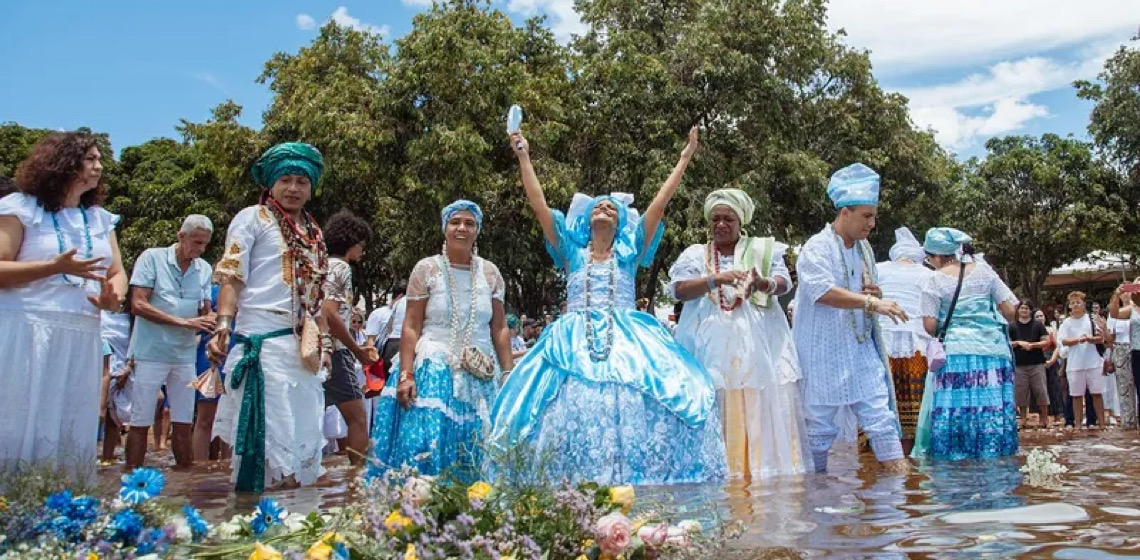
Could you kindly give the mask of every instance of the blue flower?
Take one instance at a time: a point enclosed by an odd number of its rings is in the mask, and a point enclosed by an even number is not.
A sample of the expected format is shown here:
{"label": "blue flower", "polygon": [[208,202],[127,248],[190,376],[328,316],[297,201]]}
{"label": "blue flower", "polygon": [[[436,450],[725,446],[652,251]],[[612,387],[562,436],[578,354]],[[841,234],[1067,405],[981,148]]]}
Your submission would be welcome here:
{"label": "blue flower", "polygon": [[72,494],[70,490],[65,490],[49,495],[44,505],[51,510],[62,513],[66,512],[71,505],[72,501]]}
{"label": "blue flower", "polygon": [[65,541],[74,540],[79,536],[82,526],[74,520],[64,515],[60,515],[51,520],[48,526],[58,539]]}
{"label": "blue flower", "polygon": [[350,553],[348,547],[342,542],[335,542],[332,547],[336,560],[350,560]]}
{"label": "blue flower", "polygon": [[124,509],[115,514],[111,522],[108,526],[112,540],[129,544],[137,540],[143,529],[144,520],[138,513],[131,509]]}
{"label": "blue flower", "polygon": [[209,531],[209,526],[198,510],[189,506],[183,506],[182,510],[186,517],[187,522],[192,534],[192,538],[196,541],[206,536]]}
{"label": "blue flower", "polygon": [[84,524],[90,523],[96,519],[99,514],[98,510],[100,503],[97,498],[90,496],[82,496],[72,500],[67,514],[73,519]]}
{"label": "blue flower", "polygon": [[154,528],[145,531],[139,539],[135,551],[137,555],[144,555],[154,553],[163,554],[168,545],[165,533],[162,529]]}
{"label": "blue flower", "polygon": [[161,493],[165,482],[164,477],[161,472],[153,468],[138,468],[128,475],[123,475],[119,496],[124,502],[137,505],[151,499]]}
{"label": "blue flower", "polygon": [[284,509],[279,506],[276,502],[268,498],[262,498],[259,502],[254,512],[254,517],[251,523],[251,527],[255,535],[261,535],[268,529],[274,525],[282,522],[285,514]]}

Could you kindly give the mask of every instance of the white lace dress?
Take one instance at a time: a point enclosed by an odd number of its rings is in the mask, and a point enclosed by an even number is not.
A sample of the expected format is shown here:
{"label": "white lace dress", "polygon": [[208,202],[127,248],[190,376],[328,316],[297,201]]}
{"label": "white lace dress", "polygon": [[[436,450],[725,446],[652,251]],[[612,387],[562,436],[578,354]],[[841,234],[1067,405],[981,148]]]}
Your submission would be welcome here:
{"label": "white lace dress", "polygon": [[[505,285],[496,265],[475,256],[471,269],[451,265],[449,283],[444,259],[438,255],[421,260],[414,269],[409,280],[406,299],[411,302],[427,300],[422,328],[416,348],[414,370],[418,398],[407,411],[397,403],[399,360],[394,364],[378,402],[372,431],[373,453],[368,475],[377,476],[387,469],[410,465],[425,475],[438,475],[449,468],[462,479],[476,479],[481,465],[483,444],[501,373],[490,327],[493,311],[493,300],[504,301]],[[457,359],[462,348],[468,344],[491,358],[495,373],[495,379],[481,380],[458,367]],[[457,318],[458,329],[452,329],[452,314]]]}

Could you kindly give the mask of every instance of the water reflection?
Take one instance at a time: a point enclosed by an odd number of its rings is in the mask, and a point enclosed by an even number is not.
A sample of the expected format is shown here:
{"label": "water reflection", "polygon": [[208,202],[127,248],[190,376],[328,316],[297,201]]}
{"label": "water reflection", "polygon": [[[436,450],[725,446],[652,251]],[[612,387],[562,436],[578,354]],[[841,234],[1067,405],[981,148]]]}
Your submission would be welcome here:
{"label": "water reflection", "polygon": [[[909,476],[879,475],[873,459],[839,447],[829,464],[830,474],[778,478],[752,484],[737,480],[726,485],[639,489],[640,508],[677,511],[679,517],[710,519],[717,516],[742,522],[745,530],[725,558],[747,559],[808,558],[1105,558],[1140,557],[1140,505],[1135,486],[1140,474],[1140,433],[1115,431],[1101,434],[1031,432],[1022,436],[1023,451],[1039,446],[1055,449],[1069,470],[1053,487],[1030,486],[1019,471],[1025,457],[1013,457],[995,461],[922,464]],[[168,495],[186,498],[214,521],[253,510],[255,496],[234,496],[230,491],[228,464],[212,464],[187,472],[168,472]],[[342,458],[328,461],[329,475],[316,487],[268,492],[290,510],[305,513],[348,501],[355,473]],[[103,468],[101,480],[109,494],[117,487],[118,467]]]}

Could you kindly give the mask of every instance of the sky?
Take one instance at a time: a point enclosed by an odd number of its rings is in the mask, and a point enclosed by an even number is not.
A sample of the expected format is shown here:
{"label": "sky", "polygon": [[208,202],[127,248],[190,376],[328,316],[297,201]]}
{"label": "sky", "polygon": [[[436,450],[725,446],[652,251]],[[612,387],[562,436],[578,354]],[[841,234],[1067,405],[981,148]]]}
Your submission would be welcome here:
{"label": "sky", "polygon": [[[109,133],[116,150],[162,136],[174,137],[180,120],[205,121],[211,108],[230,98],[246,108],[241,121],[256,128],[271,98],[266,86],[254,82],[274,52],[295,52],[315,38],[319,26],[331,19],[393,39],[408,32],[414,14],[429,7],[431,0],[198,0],[194,2],[150,2],[142,0],[57,1],[3,0],[0,8],[0,120],[32,127],[71,129],[82,126]],[[847,31],[846,44],[870,51],[876,77],[884,89],[906,94],[915,126],[934,129],[938,143],[962,158],[984,155],[984,142],[995,135],[1056,133],[1085,139],[1090,103],[1077,99],[1071,82],[1096,77],[1106,58],[1136,35],[1140,22],[1140,0],[831,0],[828,27]],[[551,28],[562,40],[583,29],[570,0],[492,0],[519,23],[534,14],[547,14]]]}

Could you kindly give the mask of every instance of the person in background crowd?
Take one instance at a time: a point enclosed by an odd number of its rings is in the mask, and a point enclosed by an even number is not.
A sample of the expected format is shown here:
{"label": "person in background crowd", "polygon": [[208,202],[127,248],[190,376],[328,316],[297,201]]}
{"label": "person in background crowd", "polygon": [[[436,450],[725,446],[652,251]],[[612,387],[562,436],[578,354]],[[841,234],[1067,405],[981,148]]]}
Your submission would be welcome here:
{"label": "person in background crowd", "polygon": [[4,176],[0,176],[0,199],[16,191],[17,189],[14,181],[9,178]]}
{"label": "person in background crowd", "polygon": [[512,352],[512,357],[516,360],[525,355],[527,348],[526,342],[520,334],[520,325],[519,318],[512,314],[507,315],[507,325],[510,331],[510,340]]}
{"label": "person in background crowd", "polygon": [[535,319],[527,319],[523,325],[523,337],[527,347],[528,348],[532,347],[537,340],[539,333],[539,322]]}
{"label": "person in background crowd", "polygon": [[102,156],[93,135],[84,132],[52,133],[34,146],[29,156],[16,167],[16,191],[0,199],[0,334],[0,407],[5,421],[0,424],[0,472],[35,464],[63,470],[80,481],[92,474],[96,456],[102,352],[99,310],[119,310],[126,296],[127,283],[114,230],[120,218],[100,207],[107,190],[102,184]]}
{"label": "person in background crowd", "polygon": [[174,246],[147,249],[136,260],[131,280],[132,292],[132,312],[136,319],[131,342],[131,355],[135,361],[133,376],[131,428],[127,440],[127,468],[141,467],[145,460],[148,432],[155,421],[152,398],[165,386],[173,432],[171,445],[178,468],[187,468],[193,464],[192,427],[195,405],[195,391],[189,385],[196,380],[197,332],[213,330],[214,319],[210,312],[210,291],[212,267],[199,256],[204,252],[213,234],[213,225],[205,215],[190,215],[185,218]]}
{"label": "person in background crowd", "polygon": [[1069,293],[1068,300],[1071,315],[1062,324],[1059,330],[1059,336],[1067,361],[1066,377],[1069,385],[1069,395],[1073,398],[1074,424],[1076,428],[1083,428],[1081,414],[1085,407],[1086,390],[1090,393],[1095,411],[1096,426],[1101,427],[1105,426],[1103,397],[1105,378],[1103,374],[1103,359],[1097,351],[1097,345],[1103,344],[1106,327],[1098,317],[1093,317],[1086,309],[1085,294],[1078,291]]}
{"label": "person in background crowd", "polygon": [[128,429],[130,419],[131,375],[135,363],[128,356],[133,321],[127,304],[122,311],[115,312],[103,311],[101,315],[101,339],[110,347],[111,351],[103,393],[105,397],[103,405],[103,429],[104,435],[101,459],[104,463],[114,463],[123,432]]}
{"label": "person in background crowd", "polygon": [[[227,445],[214,437],[213,426],[216,417],[217,405],[220,395],[209,398],[195,390],[195,418],[192,435],[194,459],[198,461],[216,460],[229,458],[230,451]],[[210,362],[207,349],[212,332],[202,330],[199,334],[199,341],[196,362],[196,369],[199,376],[215,366]],[[216,312],[216,303],[219,287],[215,282],[210,289],[211,314]],[[219,370],[218,374],[223,384],[225,380],[224,372]]]}
{"label": "person in background crowd", "polygon": [[[1015,370],[1010,353],[1007,323],[1015,318],[1017,298],[988,264],[964,259],[974,254],[970,236],[953,228],[933,228],[926,233],[923,247],[936,274],[927,281],[922,291],[921,314],[926,331],[933,337],[942,331],[947,360],[938,371],[931,372],[927,382],[934,384],[931,398],[923,403],[913,456],[945,460],[989,458],[1016,454],[1019,446],[1015,388]],[[950,310],[956,292],[959,298]]]}
{"label": "person in background crowd", "polygon": [[1114,325],[1109,330],[1113,335],[1113,357],[1116,369],[1116,379],[1120,404],[1122,424],[1124,429],[1137,429],[1140,425],[1138,421],[1137,402],[1136,364],[1140,362],[1134,362],[1135,355],[1133,349],[1140,347],[1140,313],[1133,304],[1132,293],[1122,292],[1123,286],[1119,286],[1114,292],[1109,307],[1110,322]]}
{"label": "person in background crowd", "polygon": [[366,345],[379,349],[384,371],[386,374],[391,367],[393,360],[399,352],[404,320],[406,315],[407,303],[405,296],[407,288],[407,279],[401,279],[393,290],[393,298],[389,306],[383,307],[373,311],[369,316],[366,326],[367,339]]}
{"label": "person in background crowd", "polygon": [[330,218],[324,227],[325,241],[329,255],[328,274],[325,280],[325,298],[322,311],[334,340],[330,376],[324,383],[325,406],[336,406],[347,425],[347,434],[342,450],[346,452],[352,465],[363,465],[368,446],[368,417],[364,407],[362,390],[355,373],[356,362],[368,367],[380,359],[375,347],[358,344],[349,328],[355,296],[351,266],[362,258],[365,244],[372,235],[371,227],[366,221],[347,211],[339,211]]}
{"label": "person in background crowd", "polygon": [[[885,316],[879,315],[879,326],[889,358],[889,365],[895,388],[899,421],[902,431],[902,442],[904,453],[909,454],[913,448],[915,432],[925,386],[928,366],[925,354],[930,337],[919,320],[896,322]],[[901,227],[895,230],[896,242],[889,251],[890,261],[878,264],[879,283],[884,298],[896,301],[910,317],[919,318],[919,304],[923,287],[934,273],[923,265],[925,254],[922,247],[908,228]]]}
{"label": "person in background crowd", "polygon": [[[313,485],[324,472],[322,464],[324,401],[320,369],[329,367],[333,343],[322,311],[328,256],[321,229],[304,207],[313,195],[320,193],[319,182],[324,169],[323,157],[315,147],[297,141],[276,145],[263,153],[251,171],[255,182],[263,188],[259,204],[241,210],[230,224],[222,259],[218,264],[216,277],[220,284],[217,308],[217,325],[208,350],[215,364],[226,359],[227,389],[219,403],[213,432],[234,447],[232,479],[238,492],[261,492],[267,486]],[[228,351],[231,332],[237,343],[232,353]]]}
{"label": "person in background crowd", "polygon": [[1015,359],[1015,398],[1022,422],[1027,423],[1030,399],[1037,404],[1039,416],[1039,428],[1044,429],[1048,427],[1049,398],[1047,383],[1046,358],[1043,350],[1050,345],[1049,335],[1044,325],[1033,318],[1035,310],[1031,301],[1023,300],[1017,306],[1017,319],[1009,327],[1009,336]]}
{"label": "person in background crowd", "polygon": [[1045,325],[1046,330],[1049,337],[1048,343],[1043,350],[1047,358],[1045,363],[1046,371],[1046,383],[1049,400],[1048,414],[1049,412],[1050,422],[1063,422],[1064,412],[1064,402],[1066,398],[1066,385],[1060,361],[1060,346],[1057,342],[1056,327],[1060,324],[1055,320],[1051,322],[1047,321],[1045,312],[1039,308],[1034,315],[1035,319]]}

